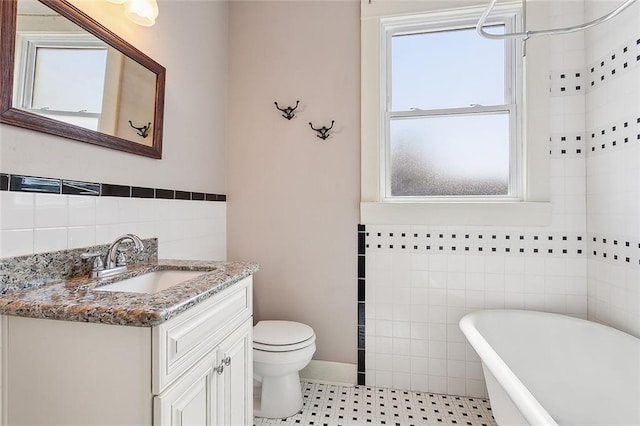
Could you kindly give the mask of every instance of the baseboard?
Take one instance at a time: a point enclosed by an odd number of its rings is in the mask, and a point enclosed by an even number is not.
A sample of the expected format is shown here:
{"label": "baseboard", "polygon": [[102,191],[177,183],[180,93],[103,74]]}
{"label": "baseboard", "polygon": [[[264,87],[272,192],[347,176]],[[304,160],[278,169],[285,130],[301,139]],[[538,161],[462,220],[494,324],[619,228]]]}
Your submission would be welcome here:
{"label": "baseboard", "polygon": [[307,367],[300,371],[300,378],[304,381],[320,383],[335,384],[345,386],[354,386],[357,382],[357,365],[355,364],[316,360],[312,360]]}

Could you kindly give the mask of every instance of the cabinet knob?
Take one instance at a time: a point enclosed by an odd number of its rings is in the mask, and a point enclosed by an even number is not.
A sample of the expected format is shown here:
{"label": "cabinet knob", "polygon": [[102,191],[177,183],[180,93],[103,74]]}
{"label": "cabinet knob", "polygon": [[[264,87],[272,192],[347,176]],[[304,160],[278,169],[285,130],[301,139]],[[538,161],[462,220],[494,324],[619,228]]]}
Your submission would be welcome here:
{"label": "cabinet knob", "polygon": [[222,361],[225,366],[230,366],[231,362],[231,358],[232,357],[228,356],[224,358],[223,359]]}
{"label": "cabinet knob", "polygon": [[218,375],[224,374],[223,373],[224,369],[224,365],[221,363],[219,366],[214,368],[214,369]]}

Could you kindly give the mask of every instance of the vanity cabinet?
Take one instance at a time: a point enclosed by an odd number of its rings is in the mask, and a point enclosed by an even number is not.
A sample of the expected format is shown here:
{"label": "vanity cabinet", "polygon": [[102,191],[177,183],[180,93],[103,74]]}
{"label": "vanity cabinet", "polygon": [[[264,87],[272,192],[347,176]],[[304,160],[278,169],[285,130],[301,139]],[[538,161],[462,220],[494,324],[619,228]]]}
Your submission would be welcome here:
{"label": "vanity cabinet", "polygon": [[3,423],[14,425],[206,425],[251,425],[253,420],[252,375],[252,277],[247,277],[159,325],[151,327],[125,326],[5,316],[4,354],[6,365],[3,388],[7,390]]}
{"label": "vanity cabinet", "polygon": [[211,351],[181,378],[160,395],[154,397],[154,426],[217,425],[249,425],[252,421],[252,369],[246,367],[252,363],[252,320],[249,319],[237,329],[217,347]]}

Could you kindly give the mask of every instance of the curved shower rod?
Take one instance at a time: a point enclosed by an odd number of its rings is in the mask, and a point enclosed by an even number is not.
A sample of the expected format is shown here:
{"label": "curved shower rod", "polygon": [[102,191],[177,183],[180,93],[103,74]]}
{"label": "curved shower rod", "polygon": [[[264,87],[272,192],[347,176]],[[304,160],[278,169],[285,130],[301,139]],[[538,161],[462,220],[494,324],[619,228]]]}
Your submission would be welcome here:
{"label": "curved shower rod", "polygon": [[[594,20],[578,25],[569,27],[541,30],[519,32],[515,33],[493,34],[484,31],[484,25],[486,20],[493,9],[497,0],[490,0],[489,4],[481,16],[476,26],[476,30],[478,34],[486,38],[498,40],[516,38],[521,38],[526,41],[528,39],[537,36],[560,34],[564,34],[582,30],[595,26],[601,23],[605,22],[614,17],[636,2],[636,0],[627,0],[617,8],[606,15]],[[526,0],[522,0],[523,6],[523,13],[526,13]]]}

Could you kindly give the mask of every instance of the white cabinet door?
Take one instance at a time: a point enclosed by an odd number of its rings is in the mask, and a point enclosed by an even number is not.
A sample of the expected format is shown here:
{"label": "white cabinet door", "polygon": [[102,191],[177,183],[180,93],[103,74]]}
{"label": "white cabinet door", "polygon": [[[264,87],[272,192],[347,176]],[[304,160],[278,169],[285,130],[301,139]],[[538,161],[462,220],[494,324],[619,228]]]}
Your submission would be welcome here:
{"label": "white cabinet door", "polygon": [[181,395],[172,403],[171,424],[176,426],[195,425],[209,425],[209,400],[210,376],[206,375],[199,378],[197,382],[191,384],[191,387]]}
{"label": "white cabinet door", "polygon": [[218,388],[216,382],[218,375],[215,369],[218,363],[217,350],[213,350],[199,362],[183,377],[172,386],[160,395],[154,398],[154,426],[213,426],[218,424],[216,408],[218,398],[216,394]]}
{"label": "white cabinet door", "polygon": [[220,345],[219,350],[221,364],[224,368],[223,373],[218,376],[218,421],[221,425],[236,426],[249,426],[253,424],[253,393],[252,329],[252,319],[248,319],[237,329]]}
{"label": "white cabinet door", "polygon": [[253,424],[253,400],[252,319],[249,318],[175,383],[164,392],[154,398],[154,426],[249,426]]}

